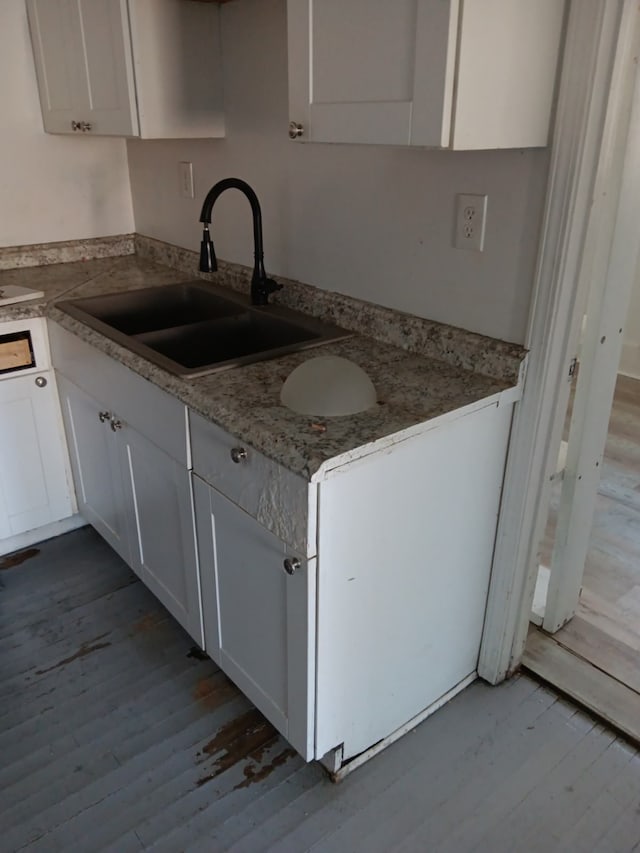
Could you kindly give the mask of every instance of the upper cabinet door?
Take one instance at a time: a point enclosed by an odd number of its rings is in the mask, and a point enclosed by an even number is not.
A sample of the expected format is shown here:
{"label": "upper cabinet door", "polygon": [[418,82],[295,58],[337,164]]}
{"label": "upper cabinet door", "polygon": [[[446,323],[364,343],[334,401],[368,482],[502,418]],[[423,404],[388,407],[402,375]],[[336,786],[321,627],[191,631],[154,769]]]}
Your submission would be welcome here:
{"label": "upper cabinet door", "polygon": [[[447,65],[453,55],[450,42],[455,46],[455,30],[450,1],[433,3],[425,0],[325,0],[315,3],[310,0],[288,0],[288,21],[290,120],[303,125],[302,140],[326,142],[364,142],[399,145],[418,144],[445,145],[441,133],[442,126],[449,123],[452,91],[447,85]],[[419,104],[429,104],[429,114],[414,116]],[[419,34],[417,28],[419,22],[423,25]]]}
{"label": "upper cabinet door", "polygon": [[57,133],[70,132],[73,121],[79,120],[78,104],[87,102],[86,76],[80,73],[81,65],[79,58],[80,50],[78,38],[78,10],[76,0],[27,0],[27,5],[45,130]]}
{"label": "upper cabinet door", "polygon": [[[138,124],[131,45],[128,17],[127,0],[76,0],[78,14],[75,20],[79,29],[81,68],[80,75],[86,85],[88,117],[94,133],[127,136],[138,135]],[[47,0],[38,0],[41,4]]]}
{"label": "upper cabinet door", "polygon": [[137,135],[138,127],[128,19],[127,0],[27,0],[45,130],[52,133],[83,132],[105,135]]}
{"label": "upper cabinet door", "polygon": [[546,145],[563,15],[563,0],[425,0],[321,0],[288,0],[289,87],[291,135],[305,141],[410,145],[451,148],[491,148]]}

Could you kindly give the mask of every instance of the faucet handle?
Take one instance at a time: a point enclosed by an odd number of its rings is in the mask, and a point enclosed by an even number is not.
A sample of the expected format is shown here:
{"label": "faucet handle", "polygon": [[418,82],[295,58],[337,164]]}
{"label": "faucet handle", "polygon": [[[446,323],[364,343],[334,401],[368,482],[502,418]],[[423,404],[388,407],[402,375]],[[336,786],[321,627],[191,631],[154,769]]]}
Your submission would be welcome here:
{"label": "faucet handle", "polygon": [[264,281],[264,285],[265,291],[269,294],[279,290],[283,288],[283,285],[270,278],[266,278],[262,281]]}
{"label": "faucet handle", "polygon": [[258,305],[263,306],[268,304],[268,299],[269,295],[278,290],[282,289],[283,285],[264,275],[252,278],[251,287],[251,300],[253,305]]}

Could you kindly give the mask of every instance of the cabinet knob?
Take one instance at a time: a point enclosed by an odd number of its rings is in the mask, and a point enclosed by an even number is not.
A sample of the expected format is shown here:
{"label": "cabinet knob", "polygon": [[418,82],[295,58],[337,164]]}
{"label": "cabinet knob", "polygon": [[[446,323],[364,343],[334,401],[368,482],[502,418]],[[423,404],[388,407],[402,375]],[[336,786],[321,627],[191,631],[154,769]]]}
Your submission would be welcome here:
{"label": "cabinet knob", "polygon": [[71,123],[71,127],[74,132],[79,131],[83,132],[87,132],[92,130],[92,125],[90,122],[82,121],[79,122],[72,119]]}
{"label": "cabinet knob", "polygon": [[98,416],[101,423],[103,423],[106,421],[110,421],[111,417],[111,413],[107,411],[101,411]]}
{"label": "cabinet knob", "polygon": [[113,432],[122,429],[123,425],[121,421],[118,419],[114,417],[112,417],[110,421],[110,425]]}
{"label": "cabinet knob", "polygon": [[290,575],[292,575],[300,568],[301,564],[299,559],[295,557],[291,558],[286,558],[283,563],[285,571]]}
{"label": "cabinet knob", "polygon": [[45,377],[39,376],[35,378],[35,383],[38,388],[42,388],[46,387],[47,383],[47,379]]}
{"label": "cabinet knob", "polygon": [[247,450],[243,447],[233,447],[230,452],[231,458],[234,463],[239,463],[247,459]]}
{"label": "cabinet knob", "polygon": [[303,135],[304,131],[303,125],[292,120],[289,124],[289,129],[288,131],[290,139],[294,140],[299,137]]}

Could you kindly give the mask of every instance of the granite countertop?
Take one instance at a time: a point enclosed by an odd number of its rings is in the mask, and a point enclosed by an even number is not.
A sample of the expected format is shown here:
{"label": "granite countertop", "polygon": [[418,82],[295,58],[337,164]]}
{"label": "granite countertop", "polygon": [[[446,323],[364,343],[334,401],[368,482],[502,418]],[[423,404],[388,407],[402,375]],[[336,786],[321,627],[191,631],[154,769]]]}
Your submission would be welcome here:
{"label": "granite countertop", "polygon": [[[0,307],[0,321],[46,316],[177,398],[236,437],[297,474],[309,480],[330,459],[344,455],[396,433],[419,427],[422,423],[515,387],[514,379],[484,375],[422,354],[417,354],[360,334],[337,342],[279,358],[192,379],[176,377],[117,344],[54,307],[57,300],[87,296],[194,279],[193,275],[133,255],[0,271],[0,285],[16,284],[44,291],[44,299]],[[357,415],[335,418],[312,418],[294,413],[281,405],[279,397],[282,384],[293,368],[309,358],[322,353],[339,355],[357,362],[372,378],[380,402],[372,409]]]}

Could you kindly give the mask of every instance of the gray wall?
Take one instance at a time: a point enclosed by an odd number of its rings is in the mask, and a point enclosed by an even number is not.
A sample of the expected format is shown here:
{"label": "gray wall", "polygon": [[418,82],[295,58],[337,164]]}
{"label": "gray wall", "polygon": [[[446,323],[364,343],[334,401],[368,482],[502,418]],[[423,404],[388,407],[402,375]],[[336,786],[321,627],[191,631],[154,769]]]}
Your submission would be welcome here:
{"label": "gray wall", "polygon": [[[524,342],[549,154],[543,149],[472,152],[453,152],[368,146],[293,144],[288,138],[286,0],[244,0],[221,7],[227,137],[223,140],[171,141],[129,141],[128,152],[136,231],[189,248],[197,248],[200,232],[198,220],[202,199],[213,182],[231,175],[247,179],[255,188],[263,206],[266,271],[511,341]],[[239,194],[229,192],[216,204],[213,233],[219,258],[248,264],[252,262],[251,228],[248,204]],[[485,250],[482,255],[452,248],[455,196],[459,191],[489,194]],[[196,200],[183,200],[179,194],[178,162],[193,161],[196,190]]]}

